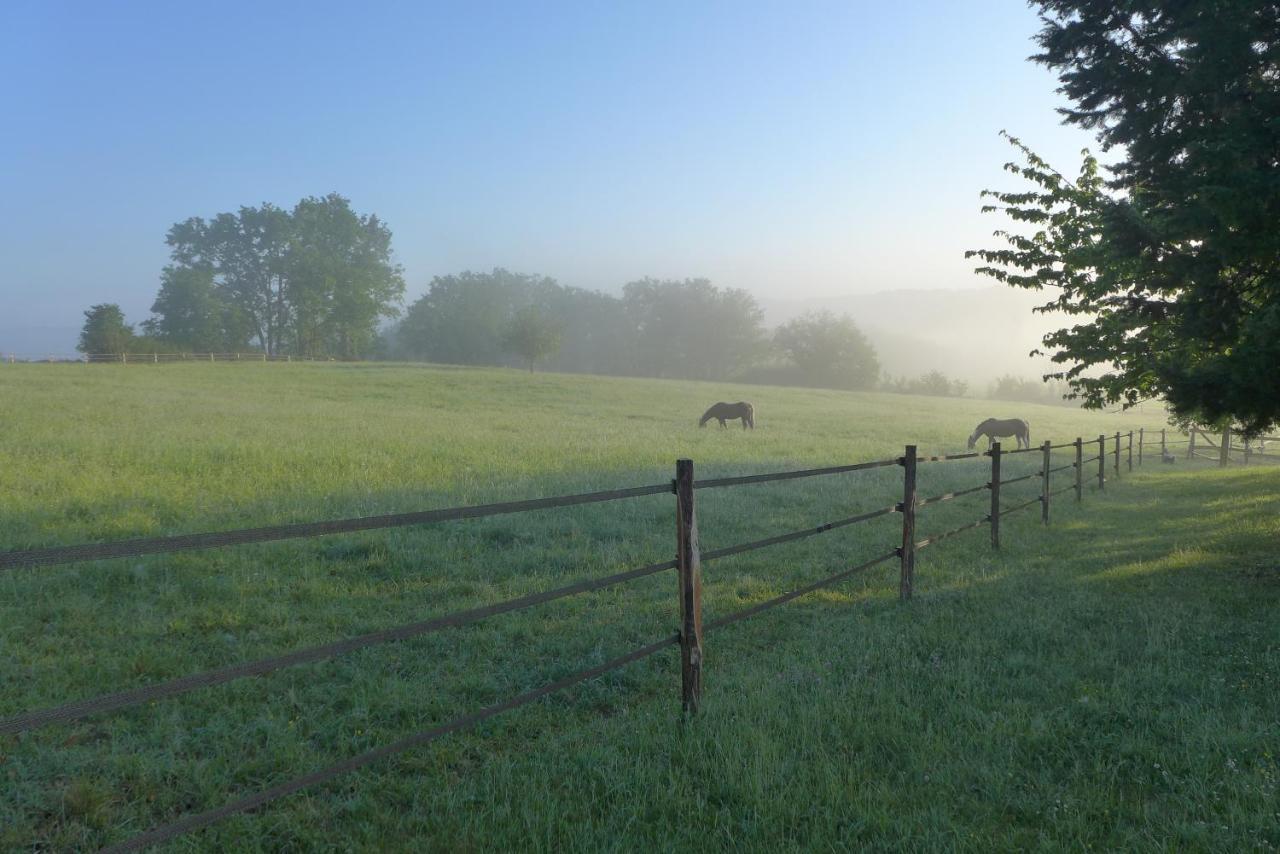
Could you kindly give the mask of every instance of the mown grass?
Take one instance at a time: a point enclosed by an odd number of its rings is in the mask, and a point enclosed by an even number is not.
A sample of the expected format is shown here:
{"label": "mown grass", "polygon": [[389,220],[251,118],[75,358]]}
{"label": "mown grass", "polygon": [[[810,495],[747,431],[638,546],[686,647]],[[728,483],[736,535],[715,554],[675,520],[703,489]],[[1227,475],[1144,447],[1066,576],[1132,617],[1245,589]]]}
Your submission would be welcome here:
{"label": "mown grass", "polygon": [[[1180,463],[1123,475],[1078,508],[1064,495],[1047,530],[1030,509],[1006,520],[1003,551],[991,553],[982,528],[921,552],[915,600],[897,603],[892,565],[708,636],[705,712],[689,722],[677,715],[678,669],[673,650],[432,745],[180,840],[176,849],[569,849],[1062,847],[1266,849],[1280,844],[1276,800],[1279,571],[1274,557],[1280,484],[1276,468],[1223,471]],[[926,454],[959,450],[972,424],[986,415],[1024,414],[1036,441],[1127,430],[1145,422],[1062,409],[876,395],[434,368],[330,365],[14,366],[1,372],[0,484],[5,548],[311,520],[667,481],[677,456],[691,456],[704,477],[893,457],[911,440]],[[374,630],[667,558],[672,550],[672,500],[653,498],[418,528],[8,573],[0,577],[0,716]],[[671,633],[675,623],[675,578],[669,574],[451,631],[0,741],[0,848],[82,849],[109,843],[431,726]],[[893,469],[699,493],[699,520],[706,549],[825,522],[899,499],[902,474]],[[897,545],[898,519],[892,518],[705,565],[707,620],[765,599]],[[752,399],[759,413],[754,433],[693,426],[713,399]],[[985,492],[921,511],[920,537],[984,515]],[[923,496],[984,481],[983,462],[921,466]],[[1036,454],[1006,459],[1006,477],[1035,470]],[[1010,504],[1037,494],[1032,480],[1008,489]]]}

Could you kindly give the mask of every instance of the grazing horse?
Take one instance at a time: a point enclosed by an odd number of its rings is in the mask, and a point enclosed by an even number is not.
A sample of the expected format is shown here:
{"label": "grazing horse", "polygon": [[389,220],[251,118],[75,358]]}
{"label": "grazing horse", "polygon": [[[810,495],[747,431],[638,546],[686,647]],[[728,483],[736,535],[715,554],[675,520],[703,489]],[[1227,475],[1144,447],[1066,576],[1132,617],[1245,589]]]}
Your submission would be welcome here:
{"label": "grazing horse", "polygon": [[1021,419],[987,419],[978,425],[968,439],[968,447],[971,451],[975,446],[978,438],[984,435],[988,437],[989,448],[996,438],[1016,437],[1018,450],[1024,447],[1031,448],[1029,423]]}
{"label": "grazing horse", "polygon": [[741,419],[743,429],[754,429],[754,411],[751,403],[741,402],[734,403],[718,402],[710,407],[702,416],[699,422],[699,427],[704,427],[708,421],[713,419],[718,420],[722,428],[726,427],[726,420]]}

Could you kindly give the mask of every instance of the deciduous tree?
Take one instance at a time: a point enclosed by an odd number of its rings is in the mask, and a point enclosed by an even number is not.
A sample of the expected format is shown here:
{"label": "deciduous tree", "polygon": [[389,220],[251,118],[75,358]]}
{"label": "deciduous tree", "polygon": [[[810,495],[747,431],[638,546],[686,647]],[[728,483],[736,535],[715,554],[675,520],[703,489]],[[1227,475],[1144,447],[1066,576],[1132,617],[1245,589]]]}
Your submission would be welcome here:
{"label": "deciduous tree", "polygon": [[1062,111],[1067,122],[1096,131],[1104,149],[1118,155],[1105,171],[1087,151],[1078,178],[1070,181],[1014,138],[1021,159],[1005,168],[1031,182],[1029,189],[988,193],[1018,226],[1003,233],[1007,248],[969,252],[986,262],[978,271],[1018,287],[1054,291],[1043,309],[1067,312],[1082,321],[1044,338],[1061,370],[1047,376],[1066,380],[1090,408],[1163,396],[1178,416],[1210,423],[1234,421],[1257,433],[1280,419],[1280,135],[1280,5],[1273,2],[1226,3],[1215,1],[1105,3],[1083,0],[1039,0],[1044,25],[1037,39],[1043,51],[1033,58],[1057,72],[1072,106]]}

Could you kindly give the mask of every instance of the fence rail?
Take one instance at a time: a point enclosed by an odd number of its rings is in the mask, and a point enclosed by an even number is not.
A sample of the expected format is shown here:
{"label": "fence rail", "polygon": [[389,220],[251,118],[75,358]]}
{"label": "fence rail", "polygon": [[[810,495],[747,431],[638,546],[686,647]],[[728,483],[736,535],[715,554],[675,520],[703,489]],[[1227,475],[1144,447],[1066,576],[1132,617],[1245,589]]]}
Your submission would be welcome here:
{"label": "fence rail", "polygon": [[[1073,490],[1081,500],[1084,464],[1098,461],[1097,488],[1104,488],[1107,457],[1113,457],[1114,476],[1119,477],[1121,450],[1128,450],[1128,467],[1132,470],[1135,437],[1132,433],[1005,451],[996,442],[988,452],[920,457],[910,444],[899,458],[822,468],[696,481],[691,460],[679,460],[672,482],[580,494],[319,522],[0,552],[0,568],[10,570],[163,553],[502,515],[664,494],[675,494],[677,525],[675,558],[463,611],[135,688],[77,700],[0,719],[0,734],[13,734],[120,710],[292,666],[321,661],[377,645],[396,642],[675,570],[679,578],[681,627],[675,634],[499,703],[313,772],[138,835],[108,850],[129,851],[160,843],[447,735],[674,646],[681,647],[682,706],[695,713],[701,700],[702,637],[896,558],[900,564],[899,597],[912,598],[916,552],[984,525],[990,525],[992,548],[1000,548],[1000,518],[1038,504],[1045,524],[1050,523],[1050,498]],[[700,550],[694,503],[697,490],[855,472],[896,465],[903,469],[903,501],[820,525],[704,552]],[[901,545],[857,565],[736,612],[702,623],[700,564],[810,537],[894,514],[902,516]],[[916,496],[917,465],[989,457],[991,474],[986,482],[922,499]],[[920,509],[986,490],[991,493],[990,512],[973,521],[917,541],[915,534],[916,513]],[[1044,454],[1039,472],[1001,480],[1002,457],[1035,451]],[[1010,506],[1001,506],[1001,486],[1041,478],[1040,495]],[[1049,465],[1052,450],[1074,448],[1076,461],[1056,468]],[[1052,474],[1075,469],[1071,485],[1052,490]],[[1082,448],[1097,441],[1098,455],[1082,460]],[[1144,431],[1137,431],[1138,466],[1142,464]],[[1232,449],[1227,436],[1222,447],[1224,461]],[[1171,445],[1162,431],[1161,449]]]}

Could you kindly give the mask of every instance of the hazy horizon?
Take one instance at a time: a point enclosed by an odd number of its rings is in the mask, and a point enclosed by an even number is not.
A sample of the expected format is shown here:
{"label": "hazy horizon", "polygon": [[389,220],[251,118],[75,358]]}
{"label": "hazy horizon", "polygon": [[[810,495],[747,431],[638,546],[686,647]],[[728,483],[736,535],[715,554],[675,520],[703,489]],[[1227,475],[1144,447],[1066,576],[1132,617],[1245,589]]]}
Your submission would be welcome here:
{"label": "hazy horizon", "polygon": [[1054,77],[1028,61],[1037,17],[1019,3],[933,4],[863,11],[840,4],[611,8],[577,6],[432,10],[408,5],[356,11],[341,6],[258,9],[243,3],[196,11],[141,4],[122,10],[77,3],[17,5],[0,14],[10,130],[0,136],[0,254],[0,333],[49,331],[50,349],[93,303],[119,302],[133,324],[147,317],[168,254],[164,234],[175,221],[268,202],[287,207],[302,197],[337,191],[389,223],[411,303],[436,275],[497,267],[552,276],[564,284],[612,292],[640,277],[705,277],[770,302],[894,291],[985,288],[961,253],[990,242],[996,219],[979,215],[979,190],[1013,182],[999,167],[1012,153],[997,132],[1006,127],[1067,171],[1091,137],[1058,124]]}

